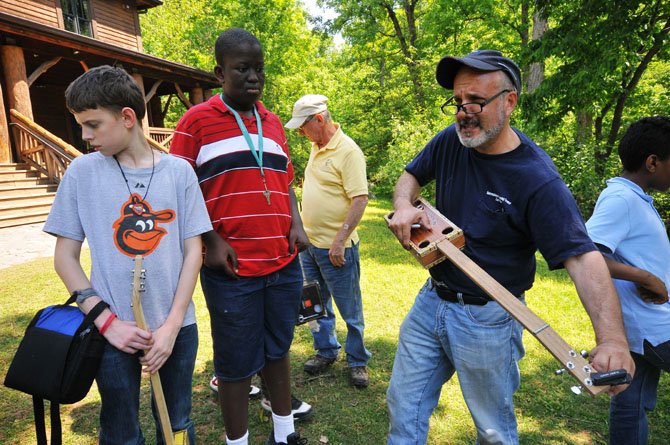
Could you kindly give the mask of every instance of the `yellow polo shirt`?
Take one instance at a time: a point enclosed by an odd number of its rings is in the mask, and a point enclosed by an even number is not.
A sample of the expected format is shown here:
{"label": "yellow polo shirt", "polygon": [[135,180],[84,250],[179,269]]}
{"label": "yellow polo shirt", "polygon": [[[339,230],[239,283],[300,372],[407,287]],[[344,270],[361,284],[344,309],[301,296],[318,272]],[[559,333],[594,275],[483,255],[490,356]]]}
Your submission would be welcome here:
{"label": "yellow polo shirt", "polygon": [[[334,124],[338,127],[336,132],[326,146],[321,149],[313,143],[309,160],[306,167],[302,195],[302,219],[305,230],[312,244],[319,248],[330,248],[333,240],[344,222],[353,197],[368,194],[365,157],[361,149],[351,138],[344,134],[339,124]],[[359,238],[355,229],[344,246],[350,246],[352,241],[358,244]]]}

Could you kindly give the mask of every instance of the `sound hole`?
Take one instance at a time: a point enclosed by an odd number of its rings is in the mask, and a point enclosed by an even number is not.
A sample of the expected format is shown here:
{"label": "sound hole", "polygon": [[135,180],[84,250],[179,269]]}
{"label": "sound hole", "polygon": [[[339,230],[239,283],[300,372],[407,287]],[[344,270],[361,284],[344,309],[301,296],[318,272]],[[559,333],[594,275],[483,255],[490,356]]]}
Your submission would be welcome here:
{"label": "sound hole", "polygon": [[450,227],[446,227],[443,231],[442,229],[442,234],[446,235],[452,232],[453,232],[454,229],[453,228],[449,226]]}
{"label": "sound hole", "polygon": [[427,240],[425,240],[418,244],[418,246],[422,249],[428,247],[430,244],[431,243]]}

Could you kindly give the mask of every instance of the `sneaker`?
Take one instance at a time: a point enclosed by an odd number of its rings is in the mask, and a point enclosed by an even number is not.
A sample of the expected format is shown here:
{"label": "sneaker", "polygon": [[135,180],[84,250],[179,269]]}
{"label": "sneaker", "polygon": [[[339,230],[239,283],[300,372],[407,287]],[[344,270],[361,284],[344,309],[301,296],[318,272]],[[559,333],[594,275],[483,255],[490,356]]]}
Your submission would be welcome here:
{"label": "sneaker", "polygon": [[[261,393],[261,392],[260,388],[253,385],[250,385],[249,397],[253,399],[260,397]],[[218,380],[216,376],[213,376],[209,383],[209,385],[210,389],[216,393],[218,393]]]}
{"label": "sneaker", "polygon": [[352,385],[358,388],[364,388],[368,387],[369,383],[369,376],[367,370],[365,366],[358,366],[350,368],[351,381]]}
{"label": "sneaker", "polygon": [[[313,409],[311,405],[297,398],[292,395],[291,400],[292,416],[293,414],[294,421],[298,421],[303,420],[311,416]],[[270,400],[263,396],[260,402],[262,408],[269,413],[272,413],[271,403]]]}
{"label": "sneaker", "polygon": [[326,369],[333,363],[335,362],[336,358],[326,358],[319,355],[315,355],[315,356],[309,359],[304,365],[304,371],[309,374],[313,375],[321,373]]}
{"label": "sneaker", "polygon": [[294,432],[287,436],[287,442],[276,442],[274,436],[274,430],[272,430],[265,445],[307,445],[307,439],[301,438],[299,432]]}

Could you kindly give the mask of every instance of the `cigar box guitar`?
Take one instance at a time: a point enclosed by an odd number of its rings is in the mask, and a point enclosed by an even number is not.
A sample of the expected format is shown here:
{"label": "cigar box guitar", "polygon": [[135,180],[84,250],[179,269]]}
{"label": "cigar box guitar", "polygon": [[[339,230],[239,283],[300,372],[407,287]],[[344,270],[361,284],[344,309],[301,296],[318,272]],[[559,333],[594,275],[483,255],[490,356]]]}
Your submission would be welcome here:
{"label": "cigar box guitar", "polygon": [[[413,226],[410,237],[411,252],[427,270],[445,260],[451,262],[475,283],[491,298],[499,304],[540,342],[562,365],[565,371],[572,375],[588,393],[594,396],[607,390],[607,385],[626,383],[629,377],[623,369],[606,373],[597,373],[586,360],[562,339],[559,334],[518,299],[461,251],[465,245],[465,238],[462,230],[441,214],[423,198],[418,198],[414,205],[425,212],[431,224],[431,231],[421,227]],[[389,225],[393,216],[393,212],[384,216]],[[616,379],[607,376],[615,372]]]}

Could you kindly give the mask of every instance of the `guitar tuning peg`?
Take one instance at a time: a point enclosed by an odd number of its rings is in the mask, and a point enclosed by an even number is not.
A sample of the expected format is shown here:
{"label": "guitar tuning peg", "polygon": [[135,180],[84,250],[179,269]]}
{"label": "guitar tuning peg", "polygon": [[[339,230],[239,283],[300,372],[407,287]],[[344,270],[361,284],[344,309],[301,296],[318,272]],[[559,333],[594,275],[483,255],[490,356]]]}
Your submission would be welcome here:
{"label": "guitar tuning peg", "polygon": [[[576,395],[581,395],[582,393],[583,387],[580,385],[575,385],[570,388],[572,393]],[[555,375],[561,375],[566,373],[568,371],[564,368],[560,368],[562,369],[558,369],[555,371]]]}
{"label": "guitar tuning peg", "polygon": [[581,356],[586,359],[587,358],[589,357],[589,351],[585,350],[581,350],[580,353]]}

